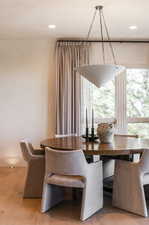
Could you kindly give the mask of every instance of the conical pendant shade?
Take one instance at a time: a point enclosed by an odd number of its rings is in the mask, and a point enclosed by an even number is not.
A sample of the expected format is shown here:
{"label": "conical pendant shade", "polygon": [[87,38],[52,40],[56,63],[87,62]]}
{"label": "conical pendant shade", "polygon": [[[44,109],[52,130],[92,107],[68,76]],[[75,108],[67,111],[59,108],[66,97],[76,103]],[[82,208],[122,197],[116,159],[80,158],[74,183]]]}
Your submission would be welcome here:
{"label": "conical pendant shade", "polygon": [[[103,12],[103,6],[99,5],[95,7],[95,10],[92,21],[91,22],[87,36],[87,41],[88,41],[94,24],[97,13],[97,11],[100,18],[100,22],[101,40],[103,61],[104,64],[92,65],[84,65],[80,66],[75,70],[77,71],[89,81],[98,87],[100,87],[102,86],[109,81],[113,79],[114,79],[114,77],[124,70],[125,70],[125,67],[118,65],[117,65],[113,47],[112,44],[112,40],[111,42],[110,37]],[[105,50],[104,45],[104,39],[103,30],[105,30],[107,38],[111,52],[113,60],[114,65],[106,64]]]}
{"label": "conical pendant shade", "polygon": [[109,81],[113,79],[114,79],[115,76],[123,71],[124,71],[125,67],[117,65],[104,64],[100,64],[98,65],[89,65],[81,66],[75,69],[79,72],[79,73],[89,81],[98,87],[98,88],[102,86]]}

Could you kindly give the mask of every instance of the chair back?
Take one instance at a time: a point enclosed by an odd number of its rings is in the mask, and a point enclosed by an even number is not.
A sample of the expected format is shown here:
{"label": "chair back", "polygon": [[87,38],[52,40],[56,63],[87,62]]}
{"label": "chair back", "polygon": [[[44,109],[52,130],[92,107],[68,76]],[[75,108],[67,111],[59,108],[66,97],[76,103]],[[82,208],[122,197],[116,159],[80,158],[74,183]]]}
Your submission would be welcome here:
{"label": "chair back", "polygon": [[28,162],[32,157],[33,153],[32,155],[32,151],[31,146],[33,148],[31,144],[29,144],[26,140],[22,140],[20,143],[20,145],[22,153],[24,160]]}
{"label": "chair back", "polygon": [[48,148],[46,148],[46,175],[54,174],[63,175],[76,175],[85,176],[85,175],[87,172],[87,163],[83,152],[81,151],[83,150],[77,150],[67,151],[55,150]]}
{"label": "chair back", "polygon": [[139,135],[135,135],[127,134],[114,134],[115,136],[126,137],[139,138]]}
{"label": "chair back", "polygon": [[142,155],[139,163],[140,165],[141,171],[145,173],[149,173],[149,150],[146,149],[146,151],[145,149]]}
{"label": "chair back", "polygon": [[55,138],[60,138],[73,136],[77,136],[77,134],[63,134],[65,135],[61,134],[57,134],[56,133]]}

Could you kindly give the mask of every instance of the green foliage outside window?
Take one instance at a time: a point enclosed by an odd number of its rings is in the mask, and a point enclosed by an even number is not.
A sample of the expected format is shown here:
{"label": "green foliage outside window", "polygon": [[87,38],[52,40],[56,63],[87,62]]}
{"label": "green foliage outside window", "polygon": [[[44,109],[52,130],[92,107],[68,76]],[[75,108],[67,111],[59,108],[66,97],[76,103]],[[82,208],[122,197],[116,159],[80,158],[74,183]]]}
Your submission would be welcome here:
{"label": "green foliage outside window", "polygon": [[94,86],[93,89],[93,102],[95,114],[95,118],[114,118],[115,116],[115,92],[114,81],[110,81],[104,86],[100,88],[98,88]]}
{"label": "green foliage outside window", "polygon": [[[128,69],[127,72],[127,105],[127,116],[131,118],[137,118],[148,117],[149,119],[149,70],[145,69]],[[96,120],[103,118],[114,118],[115,116],[115,92],[114,81],[109,81],[104,87],[98,88],[93,85],[93,105],[95,113],[95,116]],[[148,137],[149,139],[149,123],[129,123],[128,126],[128,133],[133,134],[138,134],[142,137]]]}
{"label": "green foliage outside window", "polygon": [[141,69],[130,69],[128,70],[127,71],[127,116],[130,117],[149,117],[149,70]]}

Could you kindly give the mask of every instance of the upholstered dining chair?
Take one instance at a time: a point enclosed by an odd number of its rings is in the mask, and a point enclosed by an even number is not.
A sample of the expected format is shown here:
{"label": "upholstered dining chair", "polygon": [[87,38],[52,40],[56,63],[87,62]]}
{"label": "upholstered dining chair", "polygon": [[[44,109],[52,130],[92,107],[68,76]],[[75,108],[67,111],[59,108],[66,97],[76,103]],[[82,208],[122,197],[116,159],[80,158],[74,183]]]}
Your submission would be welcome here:
{"label": "upholstered dining chair", "polygon": [[[111,160],[109,156],[104,156],[103,158],[102,156],[103,164],[103,179],[105,179],[114,175],[115,160],[112,159]],[[134,138],[139,138],[139,137],[138,135],[122,134],[115,134],[115,136],[127,137]],[[137,155],[133,160],[134,162],[134,160],[138,160],[139,156]]]}
{"label": "upholstered dining chair", "polygon": [[27,169],[27,173],[24,191],[23,197],[26,198],[41,198],[42,195],[43,183],[45,171],[45,157],[42,153],[44,152],[33,148],[32,144],[24,140],[23,139],[20,143],[21,148],[23,157],[25,161],[26,161],[28,165]]}
{"label": "upholstered dining chair", "polygon": [[144,186],[148,184],[149,184],[149,150],[145,150],[142,155],[140,162],[136,163],[133,162],[116,160],[114,179],[113,192],[113,206],[120,208],[139,215],[146,217],[148,216],[147,207],[145,196]]}
{"label": "upholstered dining chair", "polygon": [[[75,137],[78,135],[75,133],[70,133],[72,134],[68,133],[70,134],[57,134],[56,133],[55,138],[59,138],[70,137],[71,136]],[[72,195],[74,200],[78,199],[77,198],[77,190],[74,188],[72,188]],[[87,155],[85,156],[87,161],[89,162],[94,161],[99,161],[99,156],[97,160],[92,160],[92,157]]]}
{"label": "upholstered dining chair", "polygon": [[[100,157],[96,155],[93,156],[87,155],[85,156],[87,161],[90,162],[94,161],[93,162],[99,161],[99,159]],[[66,135],[61,134],[57,134],[56,133],[55,138],[60,138],[74,136],[79,136],[75,133],[71,134],[64,134]],[[74,190],[74,200],[76,197],[76,193]]]}
{"label": "upholstered dining chair", "polygon": [[43,212],[45,212],[58,203],[63,200],[63,187],[72,187],[79,188],[83,189],[82,202],[81,213],[81,217],[80,217],[82,221],[86,219],[103,207],[103,197],[102,174],[102,163],[103,162],[99,161],[95,163],[88,164],[82,151],[82,150],[65,151],[55,150],[46,147],[46,170],[44,182],[43,191],[41,210]]}
{"label": "upholstered dining chair", "polygon": [[115,136],[128,137],[140,138],[139,137],[139,135],[135,135],[127,134],[115,134]]}

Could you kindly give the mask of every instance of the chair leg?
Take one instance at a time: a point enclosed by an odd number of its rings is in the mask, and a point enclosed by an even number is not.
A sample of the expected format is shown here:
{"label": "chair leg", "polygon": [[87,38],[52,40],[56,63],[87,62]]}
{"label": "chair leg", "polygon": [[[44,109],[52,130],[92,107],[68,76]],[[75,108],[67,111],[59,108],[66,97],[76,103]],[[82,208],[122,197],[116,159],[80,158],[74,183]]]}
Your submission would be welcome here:
{"label": "chair leg", "polygon": [[136,214],[146,217],[148,216],[147,210],[145,197],[143,183],[142,185],[141,180],[136,169],[131,168],[127,168],[123,167],[120,163],[116,163],[116,168],[114,177],[113,194],[113,206],[117,207],[124,210],[129,211]]}
{"label": "chair leg", "polygon": [[58,186],[53,185],[44,183],[43,190],[42,199],[41,208],[41,212],[43,213],[47,211],[54,206],[63,200],[64,198],[63,188]]}
{"label": "chair leg", "polygon": [[82,203],[81,211],[81,215],[80,219],[83,221],[85,220],[95,213],[103,207],[103,183],[102,174],[102,170],[97,172],[99,172],[99,179],[97,179],[93,176],[89,178],[91,179],[88,181],[87,180],[86,186],[83,190]]}

